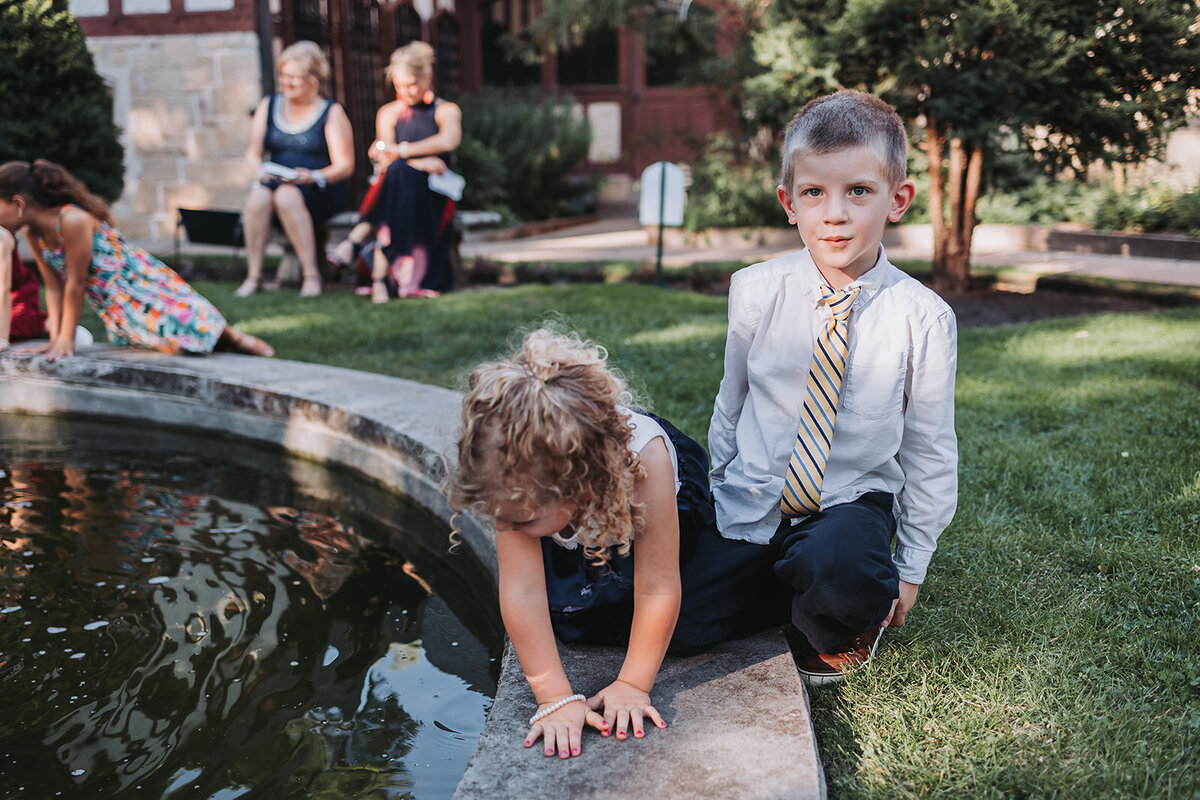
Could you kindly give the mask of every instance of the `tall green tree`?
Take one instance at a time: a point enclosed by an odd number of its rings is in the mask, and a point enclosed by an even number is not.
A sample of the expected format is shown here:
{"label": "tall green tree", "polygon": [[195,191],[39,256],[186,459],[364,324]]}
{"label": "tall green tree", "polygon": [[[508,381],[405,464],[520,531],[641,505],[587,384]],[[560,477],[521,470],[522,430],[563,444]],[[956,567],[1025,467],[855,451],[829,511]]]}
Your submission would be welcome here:
{"label": "tall green tree", "polygon": [[746,80],[747,109],[765,126],[776,129],[796,102],[844,85],[881,93],[915,128],[918,144],[930,161],[930,212],[934,231],[934,284],[941,291],[962,291],[969,283],[971,245],[986,159],[1002,147],[1024,147],[1053,174],[1083,170],[1090,162],[1135,163],[1159,153],[1169,133],[1195,111],[1200,72],[1200,0],[1139,0],[1134,4],[1105,0],[899,0],[777,0],[765,9],[753,46],[762,72]]}
{"label": "tall green tree", "polygon": [[67,0],[0,0],[0,162],[43,158],[60,163],[88,185],[89,189],[111,202],[123,191],[124,157],[113,115],[113,101],[110,89],[100,77],[77,22],[68,9]]}

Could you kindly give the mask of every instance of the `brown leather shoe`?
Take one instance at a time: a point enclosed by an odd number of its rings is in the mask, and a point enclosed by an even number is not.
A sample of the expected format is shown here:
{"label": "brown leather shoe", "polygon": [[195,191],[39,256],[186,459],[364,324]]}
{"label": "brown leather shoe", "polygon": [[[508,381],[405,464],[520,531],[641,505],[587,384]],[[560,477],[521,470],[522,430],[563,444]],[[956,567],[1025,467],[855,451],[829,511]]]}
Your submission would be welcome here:
{"label": "brown leather shoe", "polygon": [[803,681],[811,686],[840,682],[844,679],[845,673],[861,667],[868,663],[874,652],[882,633],[881,626],[876,626],[858,635],[852,640],[836,648],[830,653],[819,653],[812,651],[797,655],[797,666]]}

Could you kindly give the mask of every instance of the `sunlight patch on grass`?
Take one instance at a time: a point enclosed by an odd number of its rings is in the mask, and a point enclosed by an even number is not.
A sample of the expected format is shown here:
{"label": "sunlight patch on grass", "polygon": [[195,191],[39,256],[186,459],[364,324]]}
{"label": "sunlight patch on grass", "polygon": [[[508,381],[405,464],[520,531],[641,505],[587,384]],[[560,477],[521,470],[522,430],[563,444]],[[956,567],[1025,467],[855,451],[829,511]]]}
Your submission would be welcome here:
{"label": "sunlight patch on grass", "polygon": [[724,338],[726,329],[725,321],[715,321],[683,323],[655,330],[644,330],[624,339],[623,345],[660,345],[687,342],[720,340]]}

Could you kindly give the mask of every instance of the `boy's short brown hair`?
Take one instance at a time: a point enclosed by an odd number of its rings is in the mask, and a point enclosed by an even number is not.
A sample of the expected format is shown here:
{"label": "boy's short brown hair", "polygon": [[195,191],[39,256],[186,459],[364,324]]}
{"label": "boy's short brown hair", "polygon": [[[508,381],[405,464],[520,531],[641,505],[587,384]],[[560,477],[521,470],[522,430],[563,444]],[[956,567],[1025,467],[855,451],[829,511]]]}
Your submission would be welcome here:
{"label": "boy's short brown hair", "polygon": [[781,186],[790,193],[792,189],[793,163],[797,155],[811,153],[828,153],[859,146],[879,144],[884,175],[894,187],[907,177],[908,140],[903,122],[892,106],[874,95],[855,90],[841,90],[809,101],[793,118],[786,131],[782,156]]}

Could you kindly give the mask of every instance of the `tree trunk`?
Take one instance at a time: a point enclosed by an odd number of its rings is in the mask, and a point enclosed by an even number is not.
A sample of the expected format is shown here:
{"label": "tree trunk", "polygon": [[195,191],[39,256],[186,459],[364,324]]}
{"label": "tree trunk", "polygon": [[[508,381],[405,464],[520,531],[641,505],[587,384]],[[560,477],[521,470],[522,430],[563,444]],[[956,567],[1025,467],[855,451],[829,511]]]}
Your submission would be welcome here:
{"label": "tree trunk", "polygon": [[970,255],[974,230],[978,222],[975,211],[982,180],[983,148],[954,136],[948,140],[949,157],[943,175],[943,152],[947,143],[946,133],[929,120],[922,146],[929,158],[930,194],[929,202],[934,241],[932,265],[934,290],[943,293],[961,293],[970,287]]}
{"label": "tree trunk", "polygon": [[927,116],[923,139],[921,145],[927,157],[930,182],[928,203],[932,226],[933,242],[932,270],[934,288],[940,291],[939,281],[945,270],[945,261],[947,234],[945,223],[945,206],[943,164],[943,152],[945,141],[944,133],[932,117]]}

